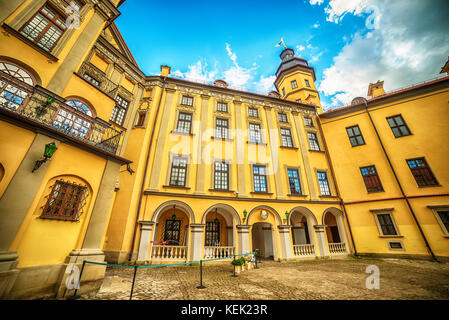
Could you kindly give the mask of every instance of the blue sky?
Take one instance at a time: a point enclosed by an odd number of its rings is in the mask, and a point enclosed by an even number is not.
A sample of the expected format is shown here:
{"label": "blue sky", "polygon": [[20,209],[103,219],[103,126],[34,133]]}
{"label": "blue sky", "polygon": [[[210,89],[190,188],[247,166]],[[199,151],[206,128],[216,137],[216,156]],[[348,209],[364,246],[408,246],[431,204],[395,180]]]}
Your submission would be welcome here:
{"label": "blue sky", "polygon": [[193,80],[212,81],[219,78],[228,81],[232,86],[265,93],[271,90],[275,72],[280,62],[279,55],[283,48],[274,46],[283,37],[287,46],[295,50],[297,55],[306,59],[315,70],[322,102],[326,109],[341,105],[360,95],[365,96],[370,82],[384,79],[386,91],[436,76],[449,55],[449,24],[446,20],[449,7],[444,0],[423,1],[415,0],[396,0],[392,3],[386,0],[330,0],[240,1],[155,1],[127,0],[120,8],[122,15],[115,21],[143,72],[148,75],[160,74],[160,65],[170,65],[173,75]]}

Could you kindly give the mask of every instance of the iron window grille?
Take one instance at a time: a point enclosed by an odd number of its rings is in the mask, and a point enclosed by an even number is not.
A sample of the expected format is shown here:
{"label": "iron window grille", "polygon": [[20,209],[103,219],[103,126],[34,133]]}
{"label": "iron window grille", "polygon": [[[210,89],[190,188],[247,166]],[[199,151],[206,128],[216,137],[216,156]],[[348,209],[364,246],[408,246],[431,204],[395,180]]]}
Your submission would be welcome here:
{"label": "iron window grille", "polygon": [[267,189],[266,170],[265,166],[253,166],[253,168],[254,188],[255,192],[265,192],[265,194],[268,190]]}
{"label": "iron window grille", "polygon": [[228,108],[227,103],[219,102],[217,104],[217,111],[224,112],[228,112]]}
{"label": "iron window grille", "polygon": [[392,219],[390,214],[388,213],[384,213],[386,214],[378,214],[376,215],[381,229],[382,231],[382,235],[386,236],[391,235],[391,236],[398,235]]}
{"label": "iron window grille", "polygon": [[293,144],[290,130],[287,128],[280,128],[281,138],[282,142],[282,146],[287,147],[293,147]]}
{"label": "iron window grille", "polygon": [[186,182],[187,164],[187,159],[185,158],[180,157],[177,157],[173,158],[171,171],[170,180],[170,186],[176,186],[185,187]]}
{"label": "iron window grille", "polygon": [[170,245],[179,245],[180,240],[181,220],[173,220],[167,219],[165,223],[164,236],[164,242],[167,242],[169,246]]}
{"label": "iron window grille", "polygon": [[294,169],[288,169],[288,175],[290,190],[291,194],[301,194],[301,190],[299,177],[298,170]]}
{"label": "iron window grille", "polygon": [[409,167],[419,187],[431,186],[438,185],[438,182],[433,174],[424,158],[418,158],[414,159],[406,160]]}
{"label": "iron window grille", "polygon": [[317,174],[320,191],[321,195],[328,196],[332,195],[331,194],[328,180],[326,172],[322,172],[318,171]]}
{"label": "iron window grille", "polygon": [[392,130],[394,135],[396,138],[409,135],[411,134],[410,131],[401,115],[395,115],[397,116],[388,117],[386,118],[389,125]]}
{"label": "iron window grille", "polygon": [[374,166],[369,166],[365,167],[361,167],[360,170],[368,193],[375,192],[379,192],[384,191],[380,180],[376,170]]}
{"label": "iron window grille", "polygon": [[259,124],[250,123],[250,142],[259,143],[261,143],[262,142],[261,137],[261,128]]}
{"label": "iron window grille", "polygon": [[176,131],[178,132],[185,133],[189,133],[191,132],[192,114],[190,113],[186,113],[180,112],[178,118],[177,128]]}
{"label": "iron window grille", "polygon": [[122,126],[129,106],[129,101],[125,100],[121,96],[117,95],[115,105],[111,115],[110,120],[115,123]]}
{"label": "iron window grille", "polygon": [[20,29],[20,33],[28,39],[37,44],[38,46],[47,51],[51,51],[55,46],[67,28],[66,23],[66,17],[61,15],[54,9],[50,5],[46,4]]}
{"label": "iron window grille", "polygon": [[219,246],[220,244],[220,222],[218,221],[213,221],[209,222],[206,222],[205,244],[205,246]]}
{"label": "iron window grille", "polygon": [[183,96],[182,99],[181,104],[184,105],[189,106],[193,106],[193,98],[188,96]]}
{"label": "iron window grille", "polygon": [[310,132],[308,133],[307,134],[308,137],[309,143],[311,150],[314,150],[319,151],[320,149],[317,136],[315,133]]}
{"label": "iron window grille", "polygon": [[73,221],[77,221],[82,214],[82,210],[85,205],[88,194],[88,190],[87,186],[77,184],[61,180],[57,180],[52,187],[52,190],[44,207],[40,217],[43,218]]}
{"label": "iron window grille", "polygon": [[217,118],[216,121],[216,134],[215,132],[216,138],[224,139],[228,139],[228,120],[226,119]]}
{"label": "iron window grille", "polygon": [[363,145],[366,143],[365,142],[361,133],[360,129],[358,125],[356,125],[346,128],[346,129],[350,142],[353,147],[356,146]]}
{"label": "iron window grille", "polygon": [[221,190],[228,190],[229,188],[229,164],[225,162],[215,162],[214,171],[214,189]]}

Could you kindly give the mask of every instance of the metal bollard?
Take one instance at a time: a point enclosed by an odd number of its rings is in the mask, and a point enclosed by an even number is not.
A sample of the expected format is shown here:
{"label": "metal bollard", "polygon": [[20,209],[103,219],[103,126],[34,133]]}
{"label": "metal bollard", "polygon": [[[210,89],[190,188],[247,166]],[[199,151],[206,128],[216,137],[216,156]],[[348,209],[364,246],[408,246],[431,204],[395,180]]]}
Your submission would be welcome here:
{"label": "metal bollard", "polygon": [[207,287],[203,286],[202,279],[202,260],[200,260],[200,286],[197,286],[197,289],[203,289]]}
{"label": "metal bollard", "polygon": [[236,259],[235,258],[236,257],[234,253],[234,260],[233,268],[234,268],[232,277],[237,277],[236,273],[235,272],[236,265],[235,264]]}

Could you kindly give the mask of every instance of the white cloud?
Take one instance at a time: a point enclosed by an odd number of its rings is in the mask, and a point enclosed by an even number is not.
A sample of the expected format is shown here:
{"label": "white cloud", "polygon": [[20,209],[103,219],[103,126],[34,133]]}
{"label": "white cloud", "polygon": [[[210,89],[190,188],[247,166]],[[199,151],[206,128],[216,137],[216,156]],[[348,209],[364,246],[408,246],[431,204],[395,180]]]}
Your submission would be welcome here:
{"label": "white cloud", "polygon": [[266,94],[273,90],[275,90],[274,86],[274,82],[276,78],[276,76],[272,75],[267,77],[261,76],[258,82],[254,82],[253,84],[255,85],[256,91],[262,92]]}
{"label": "white cloud", "polygon": [[198,82],[203,82],[203,83],[212,81],[215,79],[218,72],[217,70],[209,71],[207,69],[208,65],[204,61],[204,63],[200,60],[193,65],[189,65],[188,67],[188,71],[185,73],[183,73],[179,70],[174,71],[173,74],[175,77],[184,78],[184,79],[193,81]]}
{"label": "white cloud", "polygon": [[299,52],[306,50],[304,49],[306,48],[302,45],[297,45],[296,47],[296,51]]}
{"label": "white cloud", "polygon": [[315,23],[313,26],[313,28],[317,28],[321,25],[319,23]]}
{"label": "white cloud", "polygon": [[226,42],[226,50],[230,59],[234,65],[227,70],[223,72],[224,80],[230,85],[234,87],[241,88],[243,89],[243,86],[246,85],[252,76],[251,74],[257,67],[257,65],[254,61],[253,68],[248,69],[239,66],[237,62],[237,57],[235,53],[231,49],[230,45]]}
{"label": "white cloud", "polygon": [[318,89],[330,97],[334,105],[349,103],[355,96],[366,96],[369,84],[383,79],[385,90],[390,90],[435,77],[446,60],[449,50],[449,22],[447,18],[448,6],[445,0],[437,0],[430,2],[418,0],[398,0],[394,1],[380,0],[331,0],[325,10],[329,22],[342,23],[343,17],[347,14],[366,16],[366,24],[368,31],[359,31],[347,38],[346,44],[334,59],[332,65],[323,71],[323,78]]}
{"label": "white cloud", "polygon": [[322,4],[324,0],[310,0],[310,4],[313,5],[317,5],[315,4],[320,5]]}

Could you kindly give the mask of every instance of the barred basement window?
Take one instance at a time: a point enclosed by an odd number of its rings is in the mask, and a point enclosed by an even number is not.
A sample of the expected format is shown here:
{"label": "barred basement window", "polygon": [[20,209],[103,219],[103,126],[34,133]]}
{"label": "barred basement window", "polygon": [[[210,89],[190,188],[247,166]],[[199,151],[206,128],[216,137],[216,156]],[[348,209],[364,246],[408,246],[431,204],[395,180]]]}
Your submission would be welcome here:
{"label": "barred basement window", "polygon": [[268,191],[267,187],[266,172],[265,166],[253,166],[253,170],[254,188],[255,192],[266,192]]}
{"label": "barred basement window", "polygon": [[72,183],[61,180],[57,180],[55,183],[49,196],[46,204],[40,217],[45,218],[62,220],[77,221],[82,212],[82,208],[84,207],[88,193],[88,188],[85,186]]}
{"label": "barred basement window", "polygon": [[51,51],[57,43],[67,28],[65,21],[66,21],[66,17],[62,16],[54,9],[50,5],[46,5],[41,9],[21,28],[20,33],[46,51]]}
{"label": "barred basement window", "polygon": [[291,194],[301,194],[301,190],[299,177],[298,170],[294,169],[288,169],[288,175],[290,190]]}
{"label": "barred basement window", "polygon": [[182,99],[181,105],[182,103],[182,105],[193,106],[193,98],[188,96],[183,96]]}
{"label": "barred basement window", "polygon": [[217,111],[224,112],[228,112],[227,105],[227,103],[219,102],[217,104]]}
{"label": "barred basement window", "polygon": [[182,133],[190,133],[191,129],[192,115],[193,114],[180,112],[178,118],[177,128],[176,131]]}
{"label": "barred basement window", "polygon": [[281,138],[282,142],[282,146],[287,147],[293,147],[293,144],[290,130],[287,128],[280,128]]}
{"label": "barred basement window", "polygon": [[402,250],[403,248],[402,242],[398,241],[388,241],[389,248],[394,250],[395,249]]}
{"label": "barred basement window", "polygon": [[129,103],[128,101],[117,95],[116,99],[116,103],[112,112],[110,120],[119,125],[123,125],[124,120],[128,109]]}
{"label": "barred basement window", "polygon": [[364,145],[365,143],[363,137],[361,133],[358,125],[357,125],[350,127],[346,128],[347,133],[351,144],[354,148],[354,146]]}
{"label": "barred basement window", "polygon": [[228,163],[222,162],[215,162],[214,179],[214,189],[221,190],[228,190],[229,188],[229,167]]}
{"label": "barred basement window", "polygon": [[210,222],[206,222],[205,247],[206,246],[219,246],[220,244],[220,222],[217,220]]}
{"label": "barred basement window", "polygon": [[381,183],[375,168],[375,166],[366,166],[368,167],[364,167],[360,168],[366,188],[368,192],[368,193],[373,192],[377,192],[384,191]]}
{"label": "barred basement window", "polygon": [[228,120],[226,119],[217,118],[216,121],[216,132],[215,134],[216,138],[224,139],[228,139]]}
{"label": "barred basement window", "polygon": [[179,245],[180,238],[181,220],[166,220],[164,232],[164,241],[168,242],[169,245]]}
{"label": "barred basement window", "polygon": [[186,182],[187,166],[187,158],[175,157],[172,162],[171,174],[170,179],[170,186],[176,186],[185,187]]}
{"label": "barred basement window", "polygon": [[394,135],[396,138],[409,135],[411,134],[404,120],[401,115],[395,115],[397,116],[387,117],[386,119],[392,130]]}
{"label": "barred basement window", "polygon": [[438,185],[438,181],[437,181],[429,167],[424,158],[418,158],[414,159],[406,160],[409,167],[419,187],[423,187],[428,186]]}

